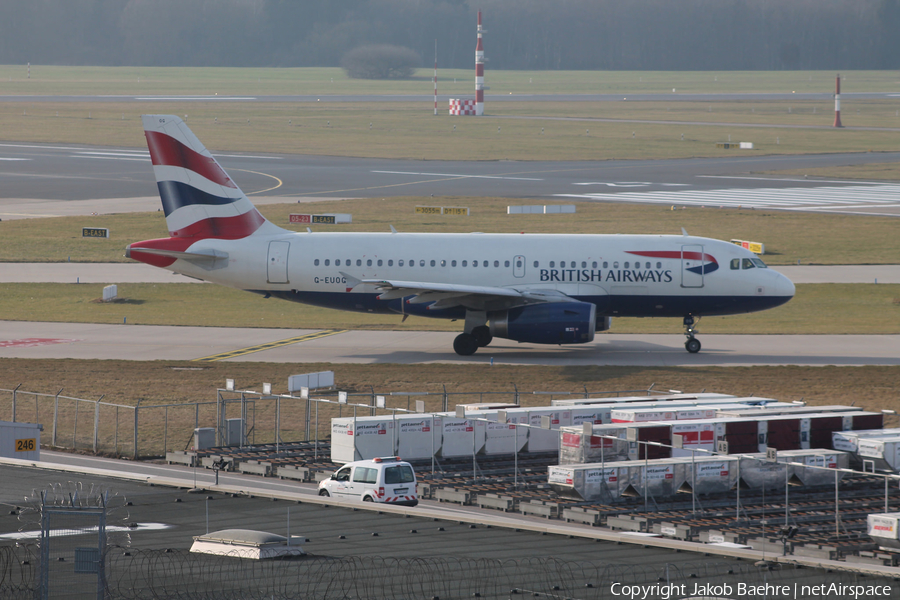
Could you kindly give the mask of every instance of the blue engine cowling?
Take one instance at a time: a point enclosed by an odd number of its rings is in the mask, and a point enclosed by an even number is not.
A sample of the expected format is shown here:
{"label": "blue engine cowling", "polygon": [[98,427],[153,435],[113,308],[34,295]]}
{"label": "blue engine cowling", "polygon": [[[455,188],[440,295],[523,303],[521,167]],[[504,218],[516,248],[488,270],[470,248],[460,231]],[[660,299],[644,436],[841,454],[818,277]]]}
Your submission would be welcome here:
{"label": "blue engine cowling", "polygon": [[585,343],[593,341],[596,328],[596,307],[593,303],[579,302],[561,302],[555,303],[537,304],[489,313],[490,331],[493,336],[521,342],[544,344],[568,344]]}

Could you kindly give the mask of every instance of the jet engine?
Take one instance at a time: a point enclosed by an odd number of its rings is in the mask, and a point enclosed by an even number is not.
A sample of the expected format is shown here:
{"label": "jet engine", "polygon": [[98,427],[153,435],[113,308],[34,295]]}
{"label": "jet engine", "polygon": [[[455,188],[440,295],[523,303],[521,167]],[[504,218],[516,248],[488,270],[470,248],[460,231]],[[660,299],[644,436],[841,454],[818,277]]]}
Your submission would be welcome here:
{"label": "jet engine", "polygon": [[597,328],[596,307],[593,303],[579,302],[557,302],[531,305],[489,313],[490,332],[494,337],[505,338],[520,342],[547,344],[571,344],[592,342]]}

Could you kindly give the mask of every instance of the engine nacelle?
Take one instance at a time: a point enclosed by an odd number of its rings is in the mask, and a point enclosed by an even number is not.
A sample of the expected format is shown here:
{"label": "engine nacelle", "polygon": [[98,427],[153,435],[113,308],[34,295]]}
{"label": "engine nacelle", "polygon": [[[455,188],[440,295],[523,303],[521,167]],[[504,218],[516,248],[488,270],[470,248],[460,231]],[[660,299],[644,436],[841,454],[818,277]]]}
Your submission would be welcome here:
{"label": "engine nacelle", "polygon": [[532,305],[489,313],[490,327],[491,334],[495,337],[509,339],[516,341],[543,344],[568,344],[585,343],[593,341],[596,328],[596,307],[593,303],[579,302],[558,302]]}
{"label": "engine nacelle", "polygon": [[611,323],[612,317],[607,316],[605,317],[601,317],[596,320],[596,324],[595,331],[608,331],[611,327]]}

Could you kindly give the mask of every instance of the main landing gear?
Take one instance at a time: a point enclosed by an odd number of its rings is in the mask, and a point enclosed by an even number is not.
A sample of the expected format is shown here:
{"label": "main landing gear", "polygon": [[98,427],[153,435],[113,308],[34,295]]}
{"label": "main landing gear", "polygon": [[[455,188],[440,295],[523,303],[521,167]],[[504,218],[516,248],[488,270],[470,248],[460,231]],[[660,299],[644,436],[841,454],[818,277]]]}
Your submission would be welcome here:
{"label": "main landing gear", "polygon": [[453,343],[454,350],[458,355],[466,356],[474,354],[479,347],[484,347],[489,345],[493,338],[489,327],[485,325],[474,327],[470,333],[462,333],[456,337]]}
{"label": "main landing gear", "polygon": [[[695,336],[695,318],[691,315],[689,315],[684,317],[685,334],[687,338],[685,345],[685,349],[690,353],[698,353],[701,348],[701,343]],[[696,317],[696,321],[699,321],[700,317]]]}

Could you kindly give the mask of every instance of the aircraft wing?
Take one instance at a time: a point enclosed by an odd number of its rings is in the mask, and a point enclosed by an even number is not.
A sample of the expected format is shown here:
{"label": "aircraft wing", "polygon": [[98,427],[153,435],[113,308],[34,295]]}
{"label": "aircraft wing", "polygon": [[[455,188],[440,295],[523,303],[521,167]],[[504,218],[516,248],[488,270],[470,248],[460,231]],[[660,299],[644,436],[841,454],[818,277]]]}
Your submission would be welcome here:
{"label": "aircraft wing", "polygon": [[341,272],[342,276],[346,278],[348,292],[361,285],[373,286],[380,300],[390,300],[413,296],[408,302],[415,304],[431,302],[430,310],[446,309],[461,306],[471,310],[501,310],[531,304],[550,302],[576,302],[572,298],[556,290],[522,289],[488,286],[480,286],[400,280],[370,279],[358,279]]}

